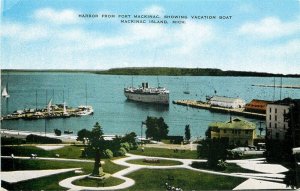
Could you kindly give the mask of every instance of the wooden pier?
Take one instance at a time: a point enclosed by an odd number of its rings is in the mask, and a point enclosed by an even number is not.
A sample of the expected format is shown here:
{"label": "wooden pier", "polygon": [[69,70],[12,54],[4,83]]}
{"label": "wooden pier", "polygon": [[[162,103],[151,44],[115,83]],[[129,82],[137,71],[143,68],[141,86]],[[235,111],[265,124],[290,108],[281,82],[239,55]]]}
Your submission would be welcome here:
{"label": "wooden pier", "polygon": [[262,87],[266,87],[279,88],[285,88],[296,89],[300,89],[300,85],[274,85],[276,86],[272,85],[260,84],[253,84],[252,86]]}
{"label": "wooden pier", "polygon": [[222,113],[229,113],[235,115],[243,116],[252,118],[263,119],[265,120],[266,116],[265,114],[256,113],[244,111],[246,110],[243,108],[232,109],[228,108],[218,107],[212,106],[209,104],[204,102],[193,100],[174,100],[173,103],[174,104],[186,106],[194,108],[210,110],[210,111]]}

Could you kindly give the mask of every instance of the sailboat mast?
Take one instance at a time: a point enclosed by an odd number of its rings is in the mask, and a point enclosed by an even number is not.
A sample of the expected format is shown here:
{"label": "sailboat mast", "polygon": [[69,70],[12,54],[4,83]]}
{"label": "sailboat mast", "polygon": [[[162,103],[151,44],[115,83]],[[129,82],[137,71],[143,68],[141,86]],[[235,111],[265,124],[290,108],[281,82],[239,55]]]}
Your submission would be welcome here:
{"label": "sailboat mast", "polygon": [[282,89],[282,76],[281,78],[280,91],[280,99],[281,101]]}
{"label": "sailboat mast", "polygon": [[273,88],[274,86],[273,91],[273,101],[275,101],[275,76],[274,78],[274,84]]}
{"label": "sailboat mast", "polygon": [[87,83],[85,88],[86,94],[86,107],[87,105]]}
{"label": "sailboat mast", "polygon": [[36,112],[37,110],[37,89],[36,92],[36,102],[35,104],[36,108]]}

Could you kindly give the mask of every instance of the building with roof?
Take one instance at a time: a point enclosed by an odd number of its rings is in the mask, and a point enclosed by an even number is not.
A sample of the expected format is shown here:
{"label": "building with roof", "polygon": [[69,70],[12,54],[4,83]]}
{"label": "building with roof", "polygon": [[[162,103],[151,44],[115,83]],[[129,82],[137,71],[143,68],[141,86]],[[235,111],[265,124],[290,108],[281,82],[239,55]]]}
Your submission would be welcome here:
{"label": "building with roof", "polygon": [[214,122],[210,124],[209,125],[208,131],[210,131],[210,138],[228,138],[230,144],[244,145],[248,146],[249,145],[253,145],[254,140],[256,137],[256,126],[254,123],[238,118],[232,119],[231,117],[230,121],[224,122]]}
{"label": "building with roof", "polygon": [[243,108],[245,105],[246,104],[244,100],[239,98],[235,98],[220,96],[214,96],[210,98],[208,102],[211,106],[215,106],[229,108]]}
{"label": "building with roof", "polygon": [[[290,117],[293,117],[293,126],[296,130],[296,135],[300,140],[300,131],[298,134],[298,132],[300,128],[299,122],[300,116],[299,112],[300,108],[300,100],[293,99],[289,98],[285,98],[285,99],[273,102],[268,104],[267,107],[266,113],[266,117],[267,135],[269,139],[274,139],[283,140],[286,138],[286,134],[290,125],[289,126],[289,122],[290,118],[288,121],[285,117],[288,113]],[[300,146],[300,142],[298,140],[299,144]]]}
{"label": "building with roof", "polygon": [[245,111],[250,112],[259,113],[266,114],[267,103],[268,104],[272,102],[270,101],[263,100],[253,99],[251,102],[246,104],[245,107]]}

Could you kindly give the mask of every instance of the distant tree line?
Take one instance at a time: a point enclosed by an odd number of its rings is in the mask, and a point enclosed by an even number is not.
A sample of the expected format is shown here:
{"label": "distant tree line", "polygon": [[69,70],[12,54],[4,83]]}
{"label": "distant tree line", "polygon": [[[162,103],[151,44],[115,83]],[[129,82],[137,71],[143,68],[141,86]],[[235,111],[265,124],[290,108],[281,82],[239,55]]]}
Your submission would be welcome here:
{"label": "distant tree line", "polygon": [[124,75],[156,75],[177,76],[247,76],[268,77],[300,77],[300,75],[295,75],[291,74],[291,75],[276,74],[261,72],[236,71],[223,71],[219,69],[209,68],[183,68],[161,67],[150,67],[136,68],[132,67],[134,68],[115,68],[107,70],[101,71],[94,71],[95,73],[102,74]]}
{"label": "distant tree line", "polygon": [[115,68],[107,70],[60,70],[56,69],[50,70],[49,69],[45,70],[2,70],[3,73],[8,72],[58,72],[83,73],[81,72],[88,73],[106,74],[117,75],[153,75],[176,76],[242,76],[240,77],[246,76],[269,77],[292,77],[299,78],[300,74],[289,74],[285,75],[281,74],[275,74],[263,72],[259,72],[237,71],[223,71],[219,69],[211,68],[184,68],[162,67],[141,67],[143,68],[135,67],[129,68]]}

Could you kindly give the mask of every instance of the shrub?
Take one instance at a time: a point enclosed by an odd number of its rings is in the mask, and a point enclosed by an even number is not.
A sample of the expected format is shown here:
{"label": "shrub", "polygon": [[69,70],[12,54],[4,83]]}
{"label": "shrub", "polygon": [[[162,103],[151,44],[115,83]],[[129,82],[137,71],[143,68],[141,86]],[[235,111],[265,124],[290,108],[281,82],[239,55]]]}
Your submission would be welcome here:
{"label": "shrub", "polygon": [[104,152],[104,156],[108,158],[113,158],[113,153],[110,149],[106,149]]}
{"label": "shrub", "polygon": [[222,171],[226,169],[228,165],[225,161],[221,160],[220,160],[217,165],[217,170],[218,170]]}
{"label": "shrub", "polygon": [[118,150],[118,151],[114,153],[114,156],[125,156],[126,152],[126,149],[122,147]]}
{"label": "shrub", "polygon": [[128,142],[125,142],[120,144],[121,148],[123,148],[127,151],[131,150],[130,149],[130,146]]}
{"label": "shrub", "polygon": [[137,150],[138,148],[138,147],[137,143],[129,143],[130,147],[130,150]]}
{"label": "shrub", "polygon": [[61,134],[61,130],[57,129],[54,129],[54,132],[56,136],[60,136]]}

